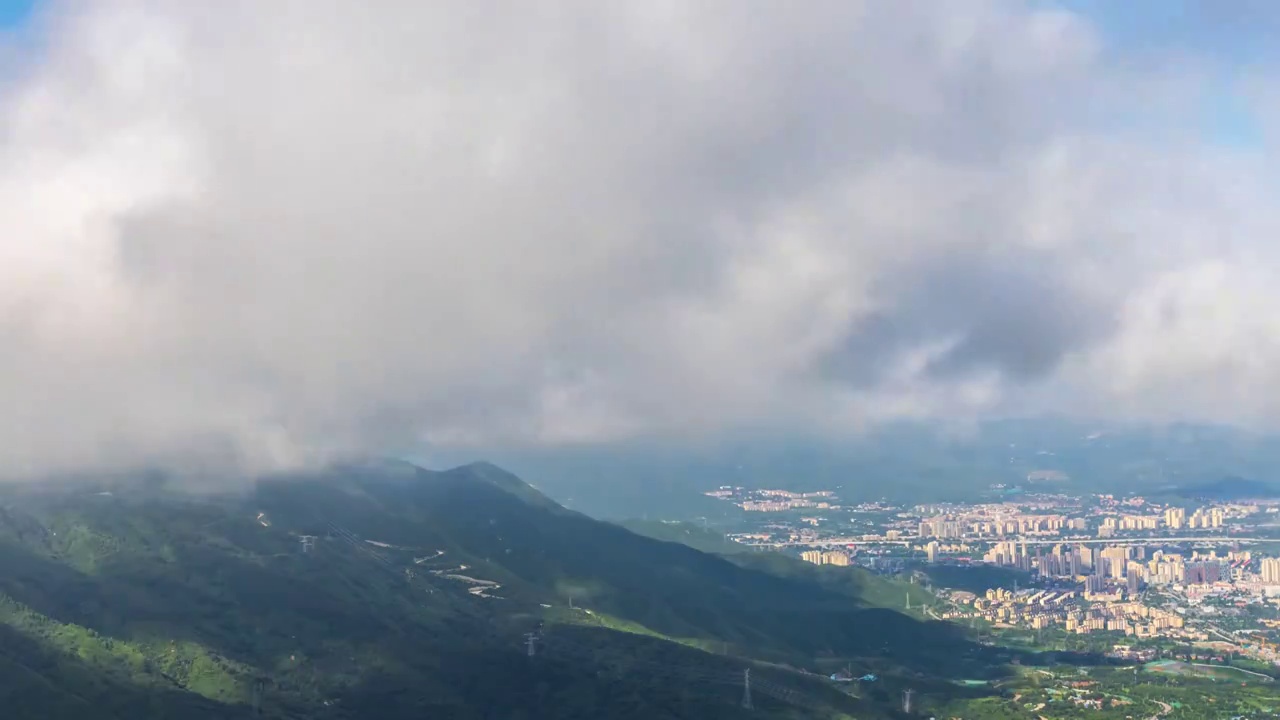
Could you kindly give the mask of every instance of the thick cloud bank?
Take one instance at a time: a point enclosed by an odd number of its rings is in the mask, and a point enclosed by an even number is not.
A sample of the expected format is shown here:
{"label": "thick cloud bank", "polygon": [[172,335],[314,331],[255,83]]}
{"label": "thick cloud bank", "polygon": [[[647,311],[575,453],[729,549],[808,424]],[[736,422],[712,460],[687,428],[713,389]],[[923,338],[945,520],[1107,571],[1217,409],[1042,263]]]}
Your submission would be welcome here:
{"label": "thick cloud bank", "polygon": [[36,47],[8,51],[0,112],[0,467],[6,475],[203,460],[266,467],[418,442],[571,442],[650,433],[687,435],[749,423],[851,430],[884,418],[1049,410],[1270,423],[1279,418],[1280,318],[1273,172],[1262,154],[1212,146],[1192,132],[1207,68],[1193,55],[1159,68],[1118,55],[1083,17],[1011,1],[777,2],[387,2],[98,0],[50,7]]}

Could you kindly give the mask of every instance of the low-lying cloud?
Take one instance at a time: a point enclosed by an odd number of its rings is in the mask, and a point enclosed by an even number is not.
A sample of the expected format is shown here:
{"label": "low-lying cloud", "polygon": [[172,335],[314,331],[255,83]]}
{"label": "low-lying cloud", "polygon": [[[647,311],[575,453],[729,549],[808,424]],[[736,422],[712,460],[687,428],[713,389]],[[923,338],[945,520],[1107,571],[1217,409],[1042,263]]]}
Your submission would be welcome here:
{"label": "low-lying cloud", "polygon": [[776,2],[177,2],[103,0],[50,6],[35,48],[17,54],[0,98],[0,464],[6,476],[200,461],[264,468],[429,442],[587,442],[643,434],[687,436],[748,423],[849,430],[885,419],[1043,410],[1275,424],[1280,341],[1272,174],[1264,154],[1206,143],[1192,123],[1213,63],[1193,55],[1157,72],[1119,55],[1086,19],[1036,2],[808,2],[802,10]]}

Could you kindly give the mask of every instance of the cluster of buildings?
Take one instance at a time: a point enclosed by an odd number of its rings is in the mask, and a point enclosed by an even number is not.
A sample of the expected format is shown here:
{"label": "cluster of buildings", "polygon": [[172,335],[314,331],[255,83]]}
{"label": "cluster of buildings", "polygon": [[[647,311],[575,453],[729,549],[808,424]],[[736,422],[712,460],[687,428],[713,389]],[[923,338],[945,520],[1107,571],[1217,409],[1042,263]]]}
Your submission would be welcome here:
{"label": "cluster of buildings", "polygon": [[1152,506],[1142,498],[1115,499],[1105,495],[1096,497],[1096,504],[1087,508],[1064,497],[1058,506],[1051,500],[994,503],[965,506],[919,506],[914,509],[920,518],[916,528],[919,539],[1031,537],[1082,537],[1095,528],[1097,537],[1106,538],[1129,532],[1165,532],[1213,530],[1225,527],[1229,519],[1247,517],[1259,511],[1259,506],[1251,504],[1228,504],[1197,508],[1189,512],[1185,508]]}
{"label": "cluster of buildings", "polygon": [[955,610],[942,616],[951,619],[978,617],[994,624],[1025,626],[1035,629],[1059,627],[1068,632],[1082,634],[1098,631],[1120,632],[1138,638],[1174,635],[1203,640],[1204,633],[1187,629],[1184,617],[1176,612],[1148,606],[1120,593],[1111,595],[1046,590],[1013,592],[1002,588],[988,590],[982,598],[969,593],[951,593],[955,602],[972,605],[973,611]]}
{"label": "cluster of buildings", "polygon": [[941,554],[965,553],[970,552],[972,548],[969,544],[961,542],[944,544],[936,540],[928,542],[925,546],[925,550],[928,562],[933,563],[937,562]]}
{"label": "cluster of buildings", "polygon": [[800,493],[791,491],[771,489],[751,490],[740,487],[722,486],[716,490],[703,493],[707,496],[733,502],[744,510],[756,512],[782,512],[795,509],[811,508],[824,509],[839,509],[839,505],[833,505],[830,501],[834,496],[833,491],[820,491]]}
{"label": "cluster of buildings", "polygon": [[1280,503],[1216,503],[1206,507],[1186,508],[1150,503],[1143,498],[1098,496],[1075,498],[1060,494],[1022,495],[1018,500],[980,504],[940,504],[897,507],[881,503],[841,508],[830,491],[804,493],[724,487],[708,493],[750,511],[780,514],[745,516],[744,531],[730,536],[735,541],[755,546],[794,547],[809,564],[843,566],[858,564],[887,572],[900,572],[924,556],[932,563],[950,559],[962,564],[980,562],[1022,570],[1035,577],[1035,589],[994,589],[982,596],[946,589],[954,605],[942,618],[984,620],[994,624],[1081,634],[1108,632],[1135,638],[1171,638],[1199,646],[1221,640],[1253,658],[1280,662],[1275,629],[1254,623],[1258,617],[1276,617],[1268,605],[1280,606],[1280,558],[1258,556],[1257,550],[1248,550],[1252,528],[1268,524],[1253,515],[1263,510],[1274,518]]}
{"label": "cluster of buildings", "polygon": [[1081,634],[1098,631],[1122,632],[1127,635],[1139,638],[1162,637],[1180,637],[1188,639],[1202,640],[1208,637],[1206,632],[1186,628],[1184,617],[1172,611],[1150,607],[1135,601],[1122,602],[1093,602],[1089,608],[1066,614],[1063,627],[1066,631]]}
{"label": "cluster of buildings", "polygon": [[[1140,545],[1122,544],[1093,547],[1080,543],[1054,545],[1050,551],[1028,555],[1026,543],[1007,541],[995,543],[985,556],[986,561],[1036,571],[1051,589],[1023,590],[991,589],[982,597],[960,592],[949,593],[955,608],[946,619],[981,618],[991,623],[1040,629],[1057,628],[1069,633],[1114,632],[1137,638],[1172,638],[1202,644],[1214,640],[1233,640],[1225,645],[1258,660],[1280,664],[1280,645],[1272,635],[1280,626],[1280,621],[1260,621],[1258,627],[1233,633],[1216,624],[1219,617],[1257,617],[1257,613],[1243,608],[1269,604],[1280,608],[1280,558],[1259,556],[1249,550],[1169,552],[1160,548],[1150,552]],[[1143,592],[1150,585],[1162,592],[1152,595]]]}
{"label": "cluster of buildings", "polygon": [[1216,507],[1197,509],[1188,519],[1183,508],[1170,507],[1166,510],[1163,518],[1166,526],[1173,530],[1185,528],[1192,529],[1216,528],[1222,526],[1225,516],[1225,510],[1220,507]]}
{"label": "cluster of buildings", "polygon": [[[1019,537],[1035,537],[1083,534],[1089,532],[1090,522],[1087,517],[1070,517],[1060,514],[1026,514],[1019,512],[1007,514],[1008,506],[976,506],[965,512],[922,519],[918,525],[918,538],[925,539]],[[1197,509],[1188,517],[1183,508],[1169,508],[1162,514],[1147,515],[1126,513],[1101,515],[1096,533],[1100,537],[1111,537],[1120,532],[1138,531],[1214,529],[1222,527],[1227,516],[1223,507]]]}
{"label": "cluster of buildings", "polygon": [[1081,544],[1060,544],[1052,546],[1047,552],[1037,549],[1033,557],[1025,542],[1006,541],[993,544],[982,557],[983,562],[1035,572],[1044,577],[1073,579],[1084,584],[1084,590],[1097,593],[1112,585],[1125,585],[1132,594],[1149,585],[1163,586],[1168,585],[1194,586],[1226,583],[1270,595],[1280,595],[1280,558],[1255,558],[1251,551],[1228,551],[1223,556],[1214,551],[1193,551],[1188,555],[1156,549],[1149,553],[1145,546],[1129,544],[1092,547]]}
{"label": "cluster of buildings", "polygon": [[832,551],[810,550],[802,553],[801,557],[804,561],[819,565],[850,566],[851,562],[850,556],[846,553],[841,551]]}
{"label": "cluster of buildings", "polygon": [[1123,514],[1104,517],[1098,529],[1098,537],[1110,537],[1121,531],[1151,531],[1166,529],[1171,531],[1216,529],[1222,527],[1227,516],[1227,510],[1223,507],[1196,508],[1188,518],[1185,509],[1178,507],[1169,507],[1161,514]]}
{"label": "cluster of buildings", "polygon": [[1003,505],[993,506],[978,506],[963,514],[922,519],[918,525],[918,538],[981,538],[985,537],[1048,536],[1058,535],[1068,530],[1085,531],[1088,526],[1084,518],[1068,518],[1059,514],[1038,515],[1018,513],[1005,514],[1001,512],[1009,509]]}

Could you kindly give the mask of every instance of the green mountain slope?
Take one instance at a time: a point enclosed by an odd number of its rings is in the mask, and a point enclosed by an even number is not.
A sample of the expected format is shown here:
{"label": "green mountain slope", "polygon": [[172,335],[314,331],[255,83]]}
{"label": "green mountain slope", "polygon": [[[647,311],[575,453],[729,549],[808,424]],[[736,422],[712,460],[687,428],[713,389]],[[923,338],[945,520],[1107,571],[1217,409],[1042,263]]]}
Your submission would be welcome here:
{"label": "green mountain slope", "polygon": [[663,541],[679,543],[704,552],[721,555],[731,555],[755,551],[754,549],[727,539],[718,532],[684,521],[658,520],[626,519],[616,523],[637,534]]}
{"label": "green mountain slope", "polygon": [[913,607],[922,607],[934,598],[923,588],[910,582],[890,580],[858,567],[817,566],[780,553],[760,551],[726,539],[718,533],[687,522],[634,520],[619,521],[621,526],[646,537],[686,545],[702,552],[721,556],[738,566],[763,572],[777,577],[801,580],[849,597],[862,606],[898,609],[904,606],[909,595]]}
{"label": "green mountain slope", "polygon": [[[985,649],[971,645],[947,625],[927,624],[879,607],[852,574],[839,582],[761,565],[742,565],[674,543],[656,541],[564,509],[513,476],[486,464],[436,474],[402,464],[375,463],[310,476],[265,480],[240,495],[191,497],[133,483],[8,494],[0,503],[0,691],[21,718],[228,718],[260,716],[283,718],[686,718],[887,716],[895,674],[920,686],[927,676],[972,675]],[[815,676],[784,667],[821,669],[829,661],[886,671],[886,682],[857,700]],[[759,708],[749,714],[740,708],[743,671],[752,669]],[[525,633],[536,633],[534,658],[527,657]]]}

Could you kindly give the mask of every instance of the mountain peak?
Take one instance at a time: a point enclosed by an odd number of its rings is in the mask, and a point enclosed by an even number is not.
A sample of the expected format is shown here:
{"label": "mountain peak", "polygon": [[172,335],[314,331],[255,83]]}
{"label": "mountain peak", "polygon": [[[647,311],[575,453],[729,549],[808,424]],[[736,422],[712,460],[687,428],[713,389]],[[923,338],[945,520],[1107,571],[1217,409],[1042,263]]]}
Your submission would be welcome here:
{"label": "mountain peak", "polygon": [[454,468],[450,471],[464,471],[472,473],[488,478],[493,478],[499,476],[519,480],[514,474],[506,470],[491,462],[484,460],[477,460]]}
{"label": "mountain peak", "polygon": [[483,482],[509,493],[530,504],[562,510],[563,507],[514,474],[488,461],[476,461],[442,472],[443,476],[456,479]]}

